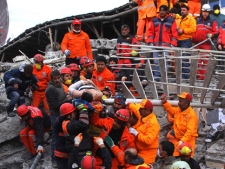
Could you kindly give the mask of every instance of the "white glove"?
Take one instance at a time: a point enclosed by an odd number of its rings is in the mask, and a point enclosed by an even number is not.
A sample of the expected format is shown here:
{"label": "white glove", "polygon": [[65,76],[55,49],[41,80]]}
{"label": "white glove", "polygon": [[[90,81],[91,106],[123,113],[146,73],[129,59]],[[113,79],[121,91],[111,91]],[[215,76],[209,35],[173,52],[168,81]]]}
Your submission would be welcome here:
{"label": "white glove", "polygon": [[128,78],[124,76],[120,79],[123,81],[126,81],[127,79]]}
{"label": "white glove", "polygon": [[183,144],[183,141],[180,140],[178,144],[179,146]]}
{"label": "white glove", "polygon": [[138,134],[137,130],[131,127],[129,128],[129,132],[135,136],[139,135]]}
{"label": "white glove", "polygon": [[70,56],[70,50],[66,49],[64,52],[64,53],[66,56]]}
{"label": "white glove", "polygon": [[41,153],[45,152],[44,148],[42,147],[44,146],[39,145],[37,149],[37,153],[41,152]]}
{"label": "white glove", "polygon": [[104,144],[103,141],[104,140],[100,137],[94,137],[94,139],[95,143],[99,145],[99,146],[103,144]]}
{"label": "white glove", "polygon": [[82,138],[82,133],[78,134],[74,139],[74,143],[78,145],[79,145],[83,137]]}

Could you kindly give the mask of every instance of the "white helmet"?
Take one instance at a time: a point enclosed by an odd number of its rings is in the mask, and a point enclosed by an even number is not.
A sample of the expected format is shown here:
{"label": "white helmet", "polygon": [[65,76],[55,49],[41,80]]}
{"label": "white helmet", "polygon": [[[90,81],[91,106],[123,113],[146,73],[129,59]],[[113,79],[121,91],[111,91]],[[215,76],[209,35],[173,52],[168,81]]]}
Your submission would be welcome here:
{"label": "white helmet", "polygon": [[211,10],[211,8],[209,4],[205,4],[203,5],[201,10],[203,11],[207,11],[210,12]]}
{"label": "white helmet", "polygon": [[191,169],[188,163],[184,161],[177,161],[175,162],[174,162],[170,168],[171,169]]}

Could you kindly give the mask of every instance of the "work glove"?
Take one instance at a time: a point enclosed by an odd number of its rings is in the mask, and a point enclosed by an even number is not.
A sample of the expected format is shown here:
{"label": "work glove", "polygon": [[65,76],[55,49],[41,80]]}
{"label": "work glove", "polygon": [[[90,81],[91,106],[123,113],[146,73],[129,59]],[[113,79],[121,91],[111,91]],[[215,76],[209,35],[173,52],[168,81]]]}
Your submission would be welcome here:
{"label": "work glove", "polygon": [[84,104],[80,104],[75,107],[80,111],[84,109],[87,109],[87,106]]}
{"label": "work glove", "polygon": [[121,79],[121,81],[126,81],[127,79],[127,77],[123,76]]}
{"label": "work glove", "polygon": [[207,38],[212,38],[214,36],[210,33],[209,33],[207,34],[206,35]]}
{"label": "work glove", "polygon": [[94,137],[94,142],[99,146],[103,144],[104,144],[103,141],[104,140],[100,137]]}
{"label": "work glove", "polygon": [[64,52],[64,53],[66,56],[70,56],[70,50],[67,50],[67,48]]}
{"label": "work glove", "polygon": [[94,110],[94,112],[99,113],[104,109],[104,106],[101,104],[97,104],[93,106]]}
{"label": "work glove", "polygon": [[149,41],[148,46],[153,46],[153,43],[150,43]]}
{"label": "work glove", "polygon": [[82,133],[78,134],[74,139],[74,144],[79,145],[83,138]]}
{"label": "work glove", "polygon": [[36,151],[38,153],[44,153],[45,151],[43,147],[44,146],[39,145]]}
{"label": "work glove", "polygon": [[183,141],[181,139],[178,143],[179,146],[183,144]]}
{"label": "work glove", "polygon": [[106,136],[104,140],[107,145],[111,148],[115,146],[113,141],[110,136]]}
{"label": "work glove", "polygon": [[129,132],[135,136],[139,135],[138,134],[137,130],[131,127],[129,128]]}

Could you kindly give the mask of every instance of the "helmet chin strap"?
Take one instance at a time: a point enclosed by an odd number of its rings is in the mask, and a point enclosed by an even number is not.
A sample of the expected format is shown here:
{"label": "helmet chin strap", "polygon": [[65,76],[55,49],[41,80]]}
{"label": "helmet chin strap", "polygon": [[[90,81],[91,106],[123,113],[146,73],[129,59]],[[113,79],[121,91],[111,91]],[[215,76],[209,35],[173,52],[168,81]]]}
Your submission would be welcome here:
{"label": "helmet chin strap", "polygon": [[74,33],[80,33],[80,30],[77,30],[73,29]]}

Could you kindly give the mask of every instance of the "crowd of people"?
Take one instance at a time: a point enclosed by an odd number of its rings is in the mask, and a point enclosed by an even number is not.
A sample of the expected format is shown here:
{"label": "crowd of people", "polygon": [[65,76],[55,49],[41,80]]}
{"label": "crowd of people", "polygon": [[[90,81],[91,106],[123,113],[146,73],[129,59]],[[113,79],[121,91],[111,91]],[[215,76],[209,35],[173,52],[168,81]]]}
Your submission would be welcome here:
{"label": "crowd of people", "polygon": [[[130,28],[128,24],[121,25],[121,36],[117,39],[116,56],[110,57],[108,62],[104,56],[98,56],[93,60],[89,36],[81,28],[81,20],[75,19],[72,23],[72,30],[63,37],[61,48],[66,57],[66,66],[58,70],[52,70],[48,65],[44,64],[44,56],[37,54],[33,57],[34,64],[23,64],[18,68],[7,71],[4,76],[7,97],[10,101],[7,107],[7,113],[9,117],[19,116],[21,123],[25,122],[25,127],[20,133],[20,138],[27,150],[23,157],[25,159],[32,159],[36,154],[45,152],[45,133],[51,131],[51,156],[52,166],[59,169],[87,168],[104,168],[108,169],[127,168],[137,168],[174,169],[178,167],[189,169],[200,169],[199,164],[193,159],[198,135],[198,117],[190,105],[193,97],[188,93],[177,94],[179,101],[177,107],[171,106],[165,94],[160,97],[163,106],[167,114],[171,129],[167,134],[166,139],[159,143],[160,131],[160,125],[153,111],[154,107],[150,100],[144,99],[139,103],[131,103],[127,102],[120,85],[114,81],[131,81],[131,75],[134,69],[143,68],[144,60],[134,60],[135,57],[142,57],[136,46],[131,48],[130,44],[139,44],[144,41],[147,45],[171,47],[175,46],[187,48],[204,40],[213,38],[219,50],[225,50],[224,34],[225,23],[218,5],[214,5],[212,14],[210,15],[211,7],[206,3],[201,8],[200,1],[179,2],[179,8],[176,1],[166,2],[159,0],[157,9],[153,0],[145,1],[134,0],[138,5],[138,27],[136,36],[130,34]],[[189,62],[183,61],[182,78],[188,78]],[[32,91],[32,101],[30,105],[26,105],[24,96]],[[210,40],[198,46],[199,49],[211,49]],[[198,79],[204,79],[205,69],[198,69]],[[104,105],[103,99],[114,98],[113,105]],[[154,69],[159,71],[158,60],[154,59]],[[154,75],[156,82],[160,77],[160,72],[154,71]],[[127,86],[135,96],[134,87],[128,82]],[[206,60],[202,60],[198,67],[207,65]],[[146,85],[147,79],[141,78],[142,85]],[[154,58],[159,57],[160,52],[153,53]],[[140,69],[139,75],[145,73]],[[145,38],[142,34],[146,29]],[[14,111],[17,103],[18,109]]]}

